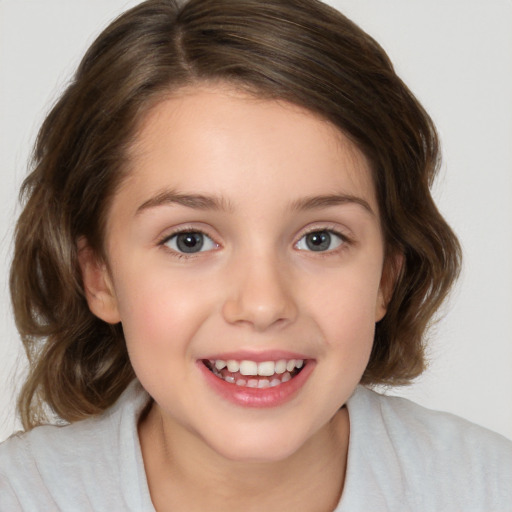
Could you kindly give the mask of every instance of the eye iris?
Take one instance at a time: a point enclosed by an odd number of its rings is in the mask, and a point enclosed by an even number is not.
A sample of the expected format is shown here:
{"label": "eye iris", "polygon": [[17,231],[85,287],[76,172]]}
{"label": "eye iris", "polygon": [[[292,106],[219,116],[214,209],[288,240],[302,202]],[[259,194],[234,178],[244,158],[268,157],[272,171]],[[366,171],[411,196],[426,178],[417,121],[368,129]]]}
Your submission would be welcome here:
{"label": "eye iris", "polygon": [[306,235],[306,244],[308,248],[312,251],[324,251],[328,249],[331,243],[331,235],[326,231],[322,231],[320,232],[316,232]]}
{"label": "eye iris", "polygon": [[185,253],[192,253],[200,251],[203,246],[204,242],[204,236],[200,233],[183,233],[178,235],[177,234],[176,244],[179,250]]}

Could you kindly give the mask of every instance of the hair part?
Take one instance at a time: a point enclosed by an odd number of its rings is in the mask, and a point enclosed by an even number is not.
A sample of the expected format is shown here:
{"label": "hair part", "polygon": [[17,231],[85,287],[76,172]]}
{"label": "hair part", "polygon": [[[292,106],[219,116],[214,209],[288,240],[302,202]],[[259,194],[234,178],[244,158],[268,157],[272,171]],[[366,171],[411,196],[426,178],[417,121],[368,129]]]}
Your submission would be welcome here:
{"label": "hair part", "polygon": [[16,227],[15,248],[10,284],[16,322],[29,359],[29,374],[19,398],[18,408],[25,430],[45,421],[44,403],[60,418],[70,422],[102,412],[113,403],[134,377],[126,349],[121,325],[107,325],[92,314],[87,305],[77,257],[77,240],[83,236],[99,257],[105,257],[103,244],[107,214],[112,197],[130,169],[130,150],[142,120],[152,107],[179,88],[205,83],[229,83],[259,97],[286,100],[324,117],[349,137],[369,159],[379,204],[386,247],[388,273],[398,276],[385,318],[377,324],[373,351],[362,381],[367,384],[405,384],[424,371],[425,331],[456,278],[460,264],[460,249],[456,238],[438,211],[429,192],[439,165],[438,137],[431,119],[396,74],[382,47],[341,13],[316,0],[191,0],[187,2],[148,0],[119,17],[101,33],[84,57],[70,85],[48,115],[38,135],[33,158],[33,169],[22,185],[23,210]]}

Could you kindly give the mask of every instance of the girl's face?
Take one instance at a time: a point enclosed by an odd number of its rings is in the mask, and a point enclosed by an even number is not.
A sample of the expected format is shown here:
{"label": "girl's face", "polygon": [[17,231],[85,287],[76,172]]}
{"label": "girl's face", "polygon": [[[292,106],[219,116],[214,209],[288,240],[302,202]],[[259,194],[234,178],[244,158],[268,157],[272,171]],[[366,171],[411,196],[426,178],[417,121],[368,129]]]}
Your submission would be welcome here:
{"label": "girl's face", "polygon": [[151,394],[167,428],[185,433],[192,439],[230,460],[263,461],[281,460],[299,450],[313,436],[321,432],[357,386],[369,359],[376,323],[385,314],[385,291],[381,285],[384,250],[378,208],[367,160],[360,151],[332,125],[307,111],[284,102],[257,99],[230,88],[217,86],[188,89],[160,103],[146,118],[133,149],[131,174],[115,194],[107,223],[106,244],[110,272],[101,267],[84,271],[90,306],[97,315],[110,322],[121,321],[133,367],[142,385]]}

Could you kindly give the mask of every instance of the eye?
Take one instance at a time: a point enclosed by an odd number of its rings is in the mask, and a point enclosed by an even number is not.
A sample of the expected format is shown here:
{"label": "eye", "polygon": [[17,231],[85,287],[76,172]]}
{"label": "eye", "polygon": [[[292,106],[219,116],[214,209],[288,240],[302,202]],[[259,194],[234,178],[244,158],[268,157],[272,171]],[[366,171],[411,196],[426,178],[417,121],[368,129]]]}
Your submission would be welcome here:
{"label": "eye", "polygon": [[218,246],[212,239],[202,232],[190,231],[176,233],[171,236],[162,243],[171,249],[179,253],[191,254],[213,250],[217,248]]}
{"label": "eye", "polygon": [[345,241],[341,235],[329,230],[321,230],[308,233],[301,238],[296,244],[296,248],[300,250],[319,252],[324,252],[333,250],[342,245]]}

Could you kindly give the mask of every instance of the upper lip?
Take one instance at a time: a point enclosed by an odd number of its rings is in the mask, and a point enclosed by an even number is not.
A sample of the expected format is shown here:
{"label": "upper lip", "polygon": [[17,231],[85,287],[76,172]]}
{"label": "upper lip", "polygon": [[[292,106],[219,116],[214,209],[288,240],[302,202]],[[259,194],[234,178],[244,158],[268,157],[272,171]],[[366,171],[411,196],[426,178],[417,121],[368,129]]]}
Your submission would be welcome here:
{"label": "upper lip", "polygon": [[285,360],[298,359],[304,360],[311,359],[311,356],[302,353],[283,350],[269,350],[256,352],[248,350],[239,350],[213,354],[200,359],[211,360],[225,360],[223,361],[232,360],[241,361],[246,360],[258,362]]}

